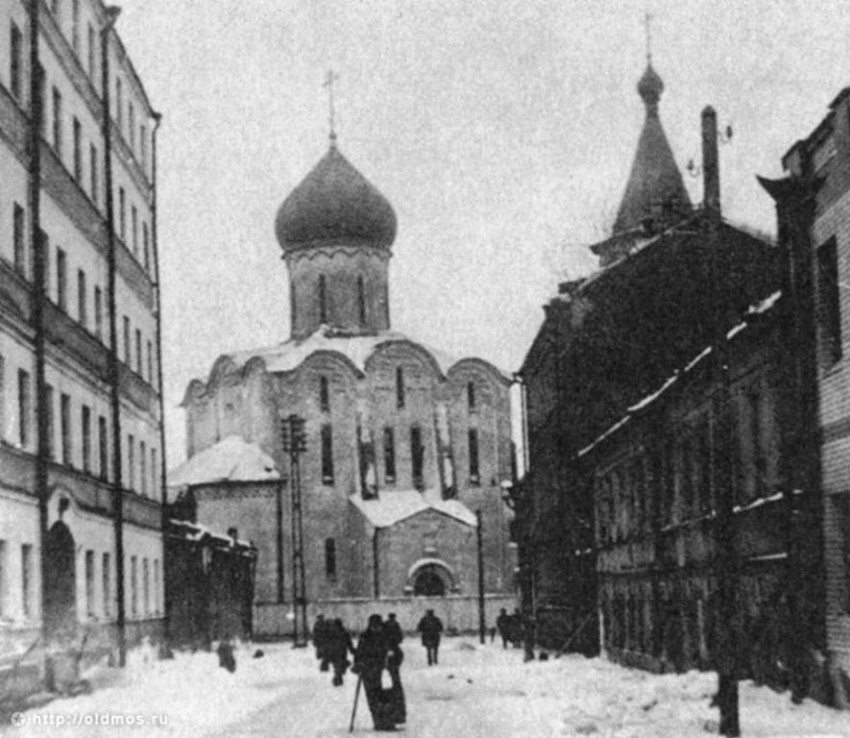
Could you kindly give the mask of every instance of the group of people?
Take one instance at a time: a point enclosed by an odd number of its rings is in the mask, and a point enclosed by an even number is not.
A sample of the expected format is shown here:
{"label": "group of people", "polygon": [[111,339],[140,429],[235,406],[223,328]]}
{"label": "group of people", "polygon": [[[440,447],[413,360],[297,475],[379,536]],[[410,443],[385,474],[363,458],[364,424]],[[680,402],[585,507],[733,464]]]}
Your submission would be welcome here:
{"label": "group of people", "polygon": [[[496,620],[496,629],[501,637],[503,644],[503,648],[506,648],[510,642],[515,648],[521,646],[523,641],[525,630],[527,626],[522,614],[518,609],[512,614],[508,614],[506,609],[502,608]],[[495,637],[495,630],[491,636],[491,642]]]}
{"label": "group of people", "polygon": [[[367,627],[354,646],[350,635],[340,619],[329,620],[319,613],[313,629],[313,641],[322,672],[333,669],[333,686],[341,686],[348,667],[360,678],[376,731],[389,731],[406,722],[406,703],[400,675],[400,667],[404,658],[401,646],[403,631],[394,613],[389,613],[385,621],[379,613],[369,616]],[[426,651],[429,666],[437,663],[443,623],[431,610],[427,610],[417,627]],[[389,680],[389,687],[384,686],[383,679],[386,670]],[[348,658],[350,654],[353,658],[353,664]]]}

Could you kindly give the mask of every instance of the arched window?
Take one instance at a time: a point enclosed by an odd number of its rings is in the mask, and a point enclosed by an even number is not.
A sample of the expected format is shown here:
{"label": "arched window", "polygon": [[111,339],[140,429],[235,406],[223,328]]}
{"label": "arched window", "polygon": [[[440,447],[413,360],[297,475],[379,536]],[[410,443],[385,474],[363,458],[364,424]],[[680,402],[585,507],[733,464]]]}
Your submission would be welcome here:
{"label": "arched window", "polygon": [[358,300],[359,322],[361,327],[366,325],[366,300],[364,280],[362,275],[360,275],[357,280]]}
{"label": "arched window", "polygon": [[475,384],[472,382],[467,382],[467,391],[468,409],[473,412],[476,408],[476,399]]}
{"label": "arched window", "polygon": [[411,459],[412,465],[412,482],[415,488],[420,489],[424,488],[424,480],[423,476],[424,464],[424,449],[421,430],[418,426],[412,426],[410,432]]}
{"label": "arched window", "polygon": [[319,294],[319,303],[320,323],[326,324],[328,319],[327,312],[327,294],[326,277],[322,274],[319,278],[318,288]]}
{"label": "arched window", "polygon": [[319,391],[320,397],[320,410],[326,413],[330,411],[330,404],[329,381],[326,376],[320,376],[320,383]]}
{"label": "arched window", "polygon": [[397,408],[401,409],[405,407],[405,392],[403,368],[399,366],[396,369],[396,384]]}
{"label": "arched window", "polygon": [[332,485],[334,482],[334,471],[332,441],[332,426],[329,424],[324,424],[321,429],[321,457],[322,479],[324,484]]}
{"label": "arched window", "polygon": [[336,580],[336,558],[335,541],[332,537],[325,540],[325,570],[327,579],[332,580]]}
{"label": "arched window", "polygon": [[474,428],[470,428],[468,432],[469,456],[469,467],[470,483],[477,486],[480,482],[479,455],[478,431]]}
{"label": "arched window", "polygon": [[383,444],[385,467],[385,480],[388,484],[395,482],[396,474],[395,448],[394,437],[394,429],[391,427],[384,427]]}

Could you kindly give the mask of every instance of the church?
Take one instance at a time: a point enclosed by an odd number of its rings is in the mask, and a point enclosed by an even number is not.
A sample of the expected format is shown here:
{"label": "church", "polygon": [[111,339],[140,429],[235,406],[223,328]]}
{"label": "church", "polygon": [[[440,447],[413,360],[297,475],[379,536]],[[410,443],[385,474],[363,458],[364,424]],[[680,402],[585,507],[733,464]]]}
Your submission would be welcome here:
{"label": "church", "polygon": [[[454,358],[391,329],[388,268],[398,224],[392,205],[341,153],[332,131],[328,151],[279,207],[273,227],[289,272],[291,337],[280,344],[222,354],[214,363],[206,380],[194,379],[186,389],[187,461],[169,475],[170,498],[188,519],[251,541],[258,549],[255,598],[255,634],[283,634],[293,616],[293,600],[305,599],[311,617],[320,612],[345,618],[356,628],[370,611],[396,610],[404,627],[412,628],[428,602],[451,628],[470,629],[478,625],[479,567],[482,571],[489,623],[499,608],[514,606],[516,553],[509,534],[510,512],[502,497],[513,468],[510,423],[510,375],[478,357]],[[285,439],[292,416],[303,419],[305,441],[295,466]],[[303,592],[298,591],[299,565],[303,574]]]}

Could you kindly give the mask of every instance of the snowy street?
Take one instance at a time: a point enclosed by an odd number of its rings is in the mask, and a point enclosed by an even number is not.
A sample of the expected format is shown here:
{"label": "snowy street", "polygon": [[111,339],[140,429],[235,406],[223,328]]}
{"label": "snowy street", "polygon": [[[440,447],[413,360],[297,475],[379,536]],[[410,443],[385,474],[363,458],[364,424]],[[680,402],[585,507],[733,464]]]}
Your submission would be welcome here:
{"label": "snowy street", "polygon": [[[419,641],[407,637],[402,672],[407,698],[409,724],[401,731],[408,736],[443,738],[570,736],[593,735],[609,738],[684,738],[717,734],[717,711],[709,706],[715,675],[701,673],[659,676],[617,666],[603,660],[571,656],[523,665],[521,650],[503,650],[498,642],[481,647],[474,638],[448,638],[442,644],[439,665],[428,668]],[[59,699],[15,718],[21,726],[3,725],[0,735],[7,737],[78,735],[97,736],[346,736],[357,679],[349,673],[343,688],[332,688],[330,673],[320,673],[312,649],[293,649],[288,643],[244,647],[237,652],[238,669],[233,675],[218,667],[215,653],[177,654],[174,661],[155,661],[136,650],[125,672],[100,666],[88,674],[95,688],[91,695]],[[741,690],[743,736],[807,736],[850,736],[850,717],[810,701],[795,707],[787,696],[745,682]],[[365,699],[361,692],[354,733],[361,735],[374,732]],[[145,719],[147,726],[102,725],[104,720],[127,721]],[[264,651],[264,658],[250,658],[258,647]]]}

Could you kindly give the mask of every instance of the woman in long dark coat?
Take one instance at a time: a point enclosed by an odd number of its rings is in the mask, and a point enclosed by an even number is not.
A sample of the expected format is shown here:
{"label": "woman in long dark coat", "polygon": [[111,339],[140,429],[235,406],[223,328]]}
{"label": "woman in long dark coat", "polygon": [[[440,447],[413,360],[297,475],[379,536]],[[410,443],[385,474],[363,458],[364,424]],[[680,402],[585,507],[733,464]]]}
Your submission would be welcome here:
{"label": "woman in long dark coat", "polygon": [[367,629],[360,637],[355,654],[354,672],[360,675],[373,721],[375,730],[382,731],[395,730],[397,709],[392,699],[391,690],[384,690],[381,681],[383,671],[387,664],[387,660],[390,650],[390,642],[386,636],[381,615],[374,614],[369,617]]}

